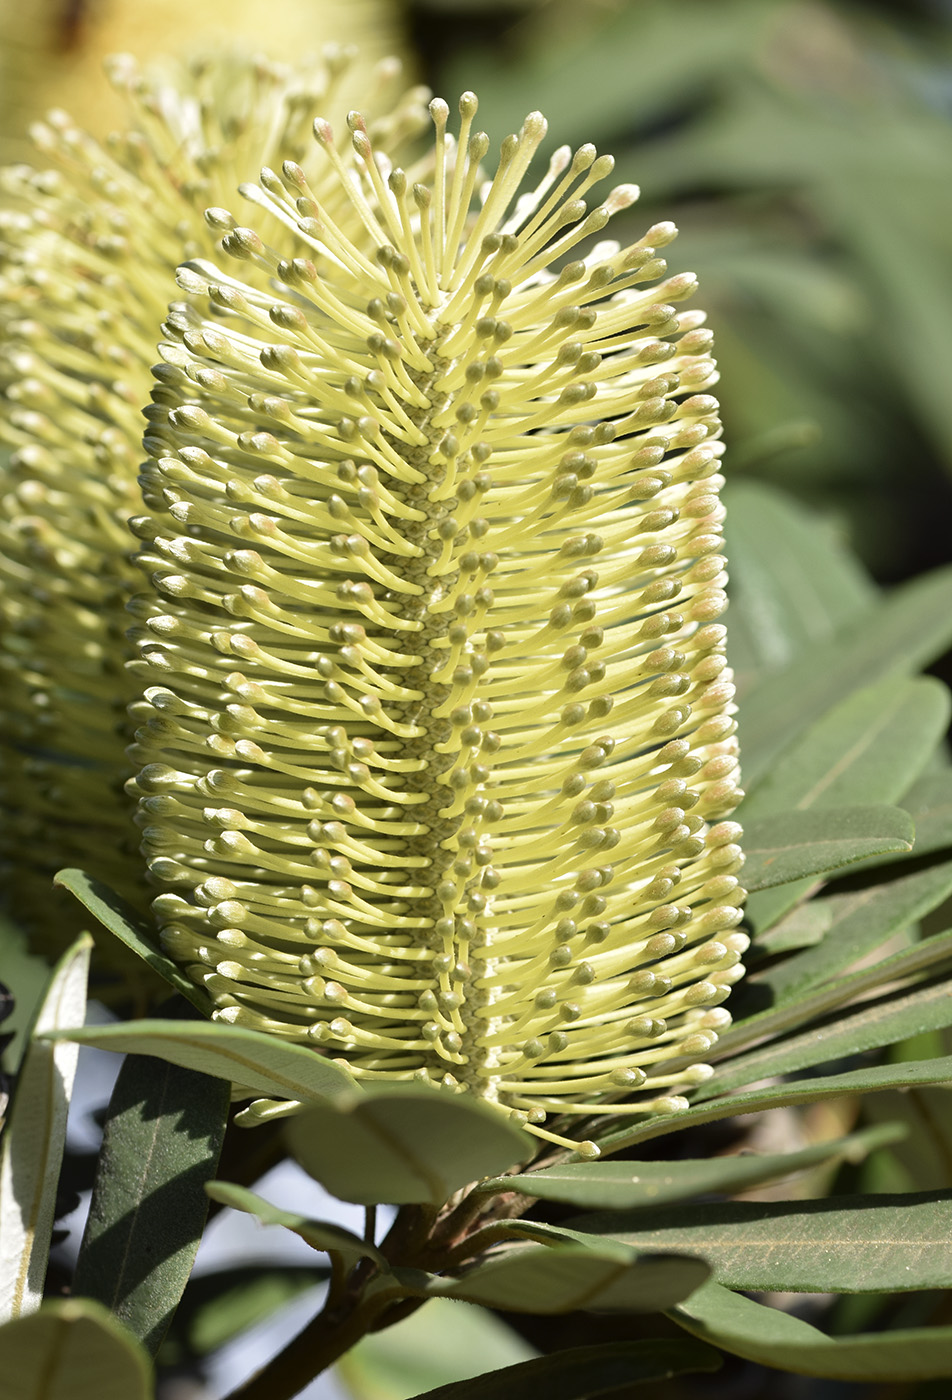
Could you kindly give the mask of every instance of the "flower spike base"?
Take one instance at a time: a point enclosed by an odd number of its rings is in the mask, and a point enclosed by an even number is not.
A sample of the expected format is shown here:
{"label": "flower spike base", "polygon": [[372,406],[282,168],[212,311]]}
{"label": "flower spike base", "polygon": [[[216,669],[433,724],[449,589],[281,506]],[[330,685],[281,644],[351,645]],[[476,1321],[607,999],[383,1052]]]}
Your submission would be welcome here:
{"label": "flower spike base", "polygon": [[658,250],[676,234],[668,223],[627,245],[593,239],[638,196],[624,185],[590,208],[589,192],[613,167],[590,147],[557,150],[537,184],[526,179],[546,126],[538,113],[503,144],[494,178],[483,174],[488,138],[473,129],[477,100],[465,94],[454,140],[445,102],[433,101],[434,151],[415,169],[394,168],[356,113],[344,134],[314,123],[327,167],[319,195],[294,161],[240,192],[290,232],[294,257],[217,207],[206,216],[223,235],[221,260],[187,263],[178,274],[189,301],[171,309],[146,438],[145,515],[135,522],[152,591],[135,602],[141,684],[134,782],[165,947],[213,995],[219,1019],[312,1044],[364,1080],[422,1080],[484,1097],[551,1141],[547,1118],[674,1111],[711,1071],[702,1059],[730,1018],[721,1005],[741,971],[739,827],[725,819],[737,801],[732,689],[724,657],[719,427],[704,314],[676,309],[696,286],[689,273],[667,278]]}

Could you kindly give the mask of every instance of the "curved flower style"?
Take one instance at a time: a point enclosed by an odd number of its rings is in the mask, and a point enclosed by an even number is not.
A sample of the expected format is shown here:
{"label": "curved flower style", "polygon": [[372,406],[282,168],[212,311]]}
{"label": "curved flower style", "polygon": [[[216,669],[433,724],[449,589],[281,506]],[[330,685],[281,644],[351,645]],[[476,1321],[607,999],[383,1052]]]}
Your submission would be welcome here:
{"label": "curved flower style", "polygon": [[[123,784],[131,769],[125,757],[125,709],[136,692],[123,671],[128,656],[126,602],[139,581],[126,520],[141,506],[136,479],[141,458],[142,406],[148,402],[156,340],[174,287],[173,270],[184,257],[213,252],[217,238],[202,218],[205,206],[230,196],[238,179],[251,176],[278,151],[308,158],[310,120],[334,98],[354,55],[329,51],[324,68],[302,74],[255,57],[196,61],[176,83],[141,76],[130,59],[115,60],[111,78],[130,104],[130,130],[101,146],[59,112],[34,131],[35,144],[58,170],[12,167],[1,178],[11,204],[0,219],[0,443],[14,450],[0,465],[0,670],[4,721],[0,741],[2,805],[17,815],[2,837],[14,910],[24,921],[61,927],[65,911],[50,907],[52,874],[64,865],[81,865],[147,907]],[[409,93],[378,121],[379,131],[398,145],[427,119],[418,91]],[[385,97],[397,70],[391,63],[379,74]]]}
{"label": "curved flower style", "polygon": [[[487,137],[471,130],[477,101],[466,93],[458,142],[447,135],[447,104],[434,100],[435,153],[418,171],[393,168],[356,113],[343,148],[325,121],[314,123],[318,146],[364,236],[358,241],[293,160],[241,192],[296,235],[299,256],[285,257],[221,208],[207,214],[237,270],[192,261],[179,276],[192,301],[171,310],[146,441],[145,516],[135,523],[155,592],[137,601],[144,699],[136,708],[139,811],[165,947],[214,997],[217,1018],[316,1045],[363,1078],[420,1079],[469,1091],[510,1111],[544,1138],[547,1115],[672,1111],[685,1104],[676,1091],[709,1077],[704,1055],[730,1017],[720,1004],[741,972],[738,826],[722,819],[737,801],[730,676],[725,667],[718,423],[704,314],[674,309],[696,286],[689,273],[646,287],[666,271],[657,252],[677,231],[661,223],[636,243],[582,245],[638,196],[622,185],[589,213],[583,196],[613,168],[590,147],[558,150],[537,187],[522,186],[546,127],[539,113],[503,145],[495,178],[483,183]],[[245,268],[271,277],[269,291],[240,274]]]}

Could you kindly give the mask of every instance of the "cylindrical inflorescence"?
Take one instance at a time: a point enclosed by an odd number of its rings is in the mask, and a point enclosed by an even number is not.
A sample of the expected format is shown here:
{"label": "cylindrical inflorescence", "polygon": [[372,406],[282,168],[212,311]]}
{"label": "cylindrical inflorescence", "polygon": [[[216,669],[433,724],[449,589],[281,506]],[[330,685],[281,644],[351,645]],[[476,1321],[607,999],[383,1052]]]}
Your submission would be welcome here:
{"label": "cylindrical inflorescence", "polygon": [[473,129],[476,98],[463,96],[459,138],[448,135],[446,103],[431,103],[436,148],[416,170],[395,168],[355,113],[341,144],[326,121],[314,123],[317,142],[365,236],[358,241],[294,161],[241,191],[297,235],[298,255],[289,259],[222,209],[208,212],[228,260],[190,262],[179,274],[190,301],[171,309],[146,436],[145,514],[134,523],[153,590],[136,601],[140,681],[135,790],[165,947],[214,998],[218,1019],[315,1045],[365,1079],[419,1079],[472,1092],[509,1110],[543,1137],[547,1116],[669,1111],[685,1104],[678,1092],[710,1076],[703,1057],[730,1016],[721,1006],[741,972],[739,827],[726,819],[738,799],[731,681],[724,655],[719,423],[704,314],[675,307],[695,289],[693,274],[668,277],[658,251],[677,231],[660,223],[634,244],[592,240],[638,193],[623,185],[589,209],[587,193],[613,166],[590,147],[557,150],[538,185],[522,188],[546,125],[537,113],[503,145],[495,178],[481,174],[488,140]]}
{"label": "cylindrical inflorescence", "polygon": [[[136,479],[141,460],[142,408],[148,401],[158,336],[174,286],[174,269],[185,258],[214,252],[218,237],[204,220],[204,208],[231,196],[238,181],[255,176],[263,161],[290,151],[312,165],[310,123],[333,100],[354,56],[334,51],[305,74],[258,57],[200,60],[170,77],[143,76],[128,58],[113,61],[112,80],[129,103],[130,128],[102,145],[83,133],[63,111],[33,129],[34,145],[52,168],[10,167],[0,177],[8,205],[0,216],[0,662],[3,722],[0,740],[0,796],[11,817],[0,843],[14,913],[27,924],[61,928],[69,911],[50,906],[52,873],[63,866],[80,865],[148,907],[123,784],[128,776],[126,706],[136,693],[123,670],[129,654],[125,605],[138,579],[127,520],[141,505]],[[382,137],[398,145],[427,119],[419,89],[398,101],[376,123]],[[389,102],[397,65],[380,74],[384,103]]]}

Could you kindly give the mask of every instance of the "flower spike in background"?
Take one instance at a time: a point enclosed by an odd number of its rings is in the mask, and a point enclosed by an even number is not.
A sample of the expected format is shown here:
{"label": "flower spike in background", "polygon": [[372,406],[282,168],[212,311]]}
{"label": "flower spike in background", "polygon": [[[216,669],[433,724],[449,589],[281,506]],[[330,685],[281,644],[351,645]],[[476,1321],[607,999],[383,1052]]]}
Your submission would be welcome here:
{"label": "flower spike in background", "polygon": [[[65,937],[74,913],[71,902],[53,903],[52,875],[63,866],[81,866],[147,909],[124,782],[129,775],[125,710],[135,693],[123,668],[128,657],[126,603],[138,581],[127,520],[141,506],[136,480],[141,460],[142,407],[148,400],[156,343],[174,284],[174,269],[183,258],[214,251],[217,239],[202,215],[280,151],[313,164],[310,125],[315,112],[336,105],[356,59],[351,50],[328,48],[322,62],[297,69],[256,56],[221,54],[170,70],[141,72],[128,56],[110,62],[111,81],[128,106],[128,129],[100,145],[60,110],[33,129],[34,143],[51,170],[14,165],[0,175],[9,206],[0,215],[0,666],[4,720],[0,742],[0,801],[14,815],[0,839],[12,913],[46,940]],[[397,147],[427,120],[419,89],[400,94],[399,65],[392,59],[377,68],[374,128]]]}
{"label": "flower spike in background", "polygon": [[322,194],[294,160],[240,192],[294,235],[297,255],[288,257],[221,208],[208,211],[228,259],[189,262],[179,273],[189,301],[171,309],[146,437],[145,514],[135,524],[153,591],[137,600],[140,679],[135,789],[165,948],[213,995],[218,1019],[315,1045],[362,1079],[422,1080],[472,1093],[506,1109],[544,1138],[548,1116],[668,1112],[685,1105],[679,1092],[711,1075],[703,1058],[731,1018],[721,1004],[741,972],[739,827],[725,820],[738,799],[731,683],[724,654],[719,425],[704,314],[676,308],[696,287],[692,274],[667,277],[659,251],[677,231],[661,223],[630,245],[592,240],[638,193],[622,185],[589,209],[589,192],[613,167],[591,147],[558,150],[534,187],[525,181],[546,127],[538,113],[503,144],[493,180],[482,174],[488,139],[473,128],[477,99],[464,94],[455,140],[444,101],[431,103],[435,151],[416,168],[396,168],[355,112],[343,137],[320,119],[313,129],[333,184]]}

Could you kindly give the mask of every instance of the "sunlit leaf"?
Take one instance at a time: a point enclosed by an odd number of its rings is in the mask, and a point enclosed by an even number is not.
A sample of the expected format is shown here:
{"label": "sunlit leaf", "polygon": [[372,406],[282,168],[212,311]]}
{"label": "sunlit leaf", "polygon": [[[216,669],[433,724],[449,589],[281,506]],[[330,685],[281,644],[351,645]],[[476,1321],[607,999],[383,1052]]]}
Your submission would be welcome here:
{"label": "sunlit leaf", "polygon": [[286,1132],[291,1152],[307,1172],[338,1198],[362,1204],[427,1202],[440,1206],[457,1188],[501,1171],[533,1154],[531,1139],[499,1112],[471,1098],[424,1088],[378,1087],[339,1105],[316,1105],[288,1120]]}
{"label": "sunlit leaf", "polygon": [[813,1077],[727,1097],[708,1103],[700,1103],[676,1114],[659,1115],[644,1123],[611,1132],[598,1140],[603,1153],[616,1152],[635,1144],[698,1124],[783,1106],[822,1101],[848,1094],[863,1094],[910,1085],[952,1084],[952,1055],[933,1059],[868,1068],[835,1075]]}
{"label": "sunlit leaf", "polygon": [[880,806],[858,806],[819,811],[795,809],[754,818],[744,817],[745,887],[752,892],[826,874],[872,855],[912,850],[915,838],[914,824],[907,813],[898,807]]}
{"label": "sunlit leaf", "polygon": [[0,1321],[18,1318],[37,1309],[42,1296],[54,1215],[57,1184],[65,1144],[67,1117],[79,1050],[73,1043],[50,1044],[46,1035],[85,1016],[87,979],[92,939],[83,934],[58,962],[39,1007],[19,1074],[17,1087],[4,1131],[0,1156]]}
{"label": "sunlit leaf", "polygon": [[856,1336],[830,1337],[797,1317],[736,1294],[712,1281],[673,1311],[672,1316],[694,1336],[773,1369],[804,1375],[854,1380],[886,1381],[946,1378],[952,1371],[952,1327],[913,1329]]}
{"label": "sunlit leaf", "polygon": [[952,1201],[945,1192],[912,1195],[831,1197],[822,1200],[686,1204],[655,1212],[588,1215],[572,1221],[573,1228],[616,1239],[642,1250],[684,1250],[708,1260],[717,1281],[731,1287],[754,1291],[871,1292],[940,1288],[952,1286],[952,1252],[948,1249],[952,1223]]}
{"label": "sunlit leaf", "polygon": [[82,1297],[45,1303],[39,1311],[0,1326],[0,1356],[2,1360],[0,1391],[3,1400],[150,1400],[154,1393],[148,1358],[140,1346],[100,1305]]}
{"label": "sunlit leaf", "polygon": [[842,1160],[857,1162],[880,1145],[900,1139],[904,1130],[887,1124],[788,1153],[756,1155],[748,1153],[702,1160],[654,1161],[604,1161],[562,1164],[540,1171],[502,1178],[483,1184],[483,1191],[510,1191],[544,1200],[552,1200],[589,1209],[627,1209],[638,1206],[656,1206],[711,1193],[743,1190],[787,1177],[817,1165]]}
{"label": "sunlit leaf", "polygon": [[311,1219],[283,1210],[247,1189],[222,1181],[208,1183],[206,1188],[208,1196],[220,1203],[251,1215],[264,1225],[284,1227],[301,1237],[316,1250],[340,1254],[348,1270],[362,1258],[371,1258],[381,1269],[388,1270],[387,1261],[374,1244],[331,1222]]}
{"label": "sunlit leaf", "polygon": [[278,1040],[264,1033],[221,1024],[147,1019],[139,1021],[59,1031],[57,1038],[112,1051],[148,1055],[219,1078],[226,1079],[250,1094],[262,1094],[294,1100],[311,1100],[353,1095],[360,1092],[351,1076],[312,1049]]}
{"label": "sunlit leaf", "polygon": [[173,988],[187,998],[198,1010],[207,1015],[213,1007],[210,999],[179,967],[165,956],[154,940],[154,933],[121,896],[100,881],[80,870],[64,869],[56,875],[54,883],[72,893],[79,901],[105,928],[145,962]]}

